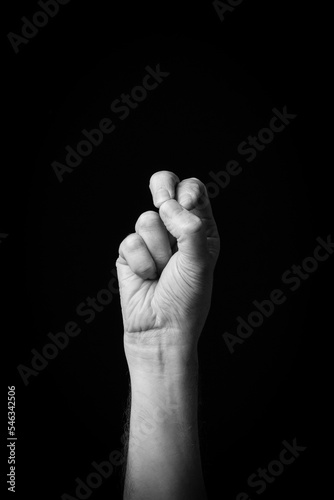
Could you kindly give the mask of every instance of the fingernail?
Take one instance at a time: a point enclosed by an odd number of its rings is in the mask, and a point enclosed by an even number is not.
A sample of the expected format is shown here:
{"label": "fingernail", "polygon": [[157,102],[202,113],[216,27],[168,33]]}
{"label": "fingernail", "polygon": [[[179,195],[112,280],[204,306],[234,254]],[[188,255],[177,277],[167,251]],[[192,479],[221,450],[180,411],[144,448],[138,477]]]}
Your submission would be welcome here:
{"label": "fingernail", "polygon": [[169,193],[166,189],[162,188],[157,191],[156,196],[155,205],[159,204],[159,206],[164,202],[170,199],[171,197]]}

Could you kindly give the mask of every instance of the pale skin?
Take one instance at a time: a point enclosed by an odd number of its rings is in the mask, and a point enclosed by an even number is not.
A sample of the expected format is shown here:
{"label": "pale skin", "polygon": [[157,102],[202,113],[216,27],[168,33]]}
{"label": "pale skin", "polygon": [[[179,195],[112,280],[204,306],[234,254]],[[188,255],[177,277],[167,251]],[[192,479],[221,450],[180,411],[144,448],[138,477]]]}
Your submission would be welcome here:
{"label": "pale skin", "polygon": [[197,383],[198,367],[197,344],[210,308],[214,268],[220,251],[220,239],[204,183],[195,178],[181,180],[171,171],[159,171],[152,175],[149,185],[154,205],[159,211],[148,211],[141,214],[135,225],[135,232],[128,235],[121,243],[116,264],[118,276],[124,329],[124,347],[131,380],[131,402],[130,427],[124,493],[124,500],[207,500],[203,478],[199,447],[197,415]]}

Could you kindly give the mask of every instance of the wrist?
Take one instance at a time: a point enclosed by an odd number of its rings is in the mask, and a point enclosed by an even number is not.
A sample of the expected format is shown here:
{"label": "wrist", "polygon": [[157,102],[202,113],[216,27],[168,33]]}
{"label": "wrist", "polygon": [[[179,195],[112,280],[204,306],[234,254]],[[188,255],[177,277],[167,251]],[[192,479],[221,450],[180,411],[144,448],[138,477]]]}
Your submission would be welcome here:
{"label": "wrist", "polygon": [[[142,420],[151,420],[152,416],[157,412],[170,418],[178,420],[180,413],[184,416],[190,411],[192,415],[196,413],[197,401],[198,363],[197,348],[171,346],[167,349],[155,346],[145,346],[141,345],[134,348],[125,347],[131,382],[131,408]],[[184,412],[184,406],[189,410]]]}
{"label": "wrist", "polygon": [[130,373],[139,378],[147,378],[160,380],[183,376],[190,372],[198,371],[197,336],[193,335],[194,341],[181,343],[179,339],[188,337],[185,333],[177,334],[167,331],[162,334],[149,336],[144,332],[135,335],[127,333],[124,334],[124,349]]}
{"label": "wrist", "polygon": [[198,383],[198,371],[196,363],[191,365],[174,372],[171,369],[165,370],[159,374],[141,370],[130,370],[131,386],[131,414],[132,422],[143,423],[150,428],[154,429],[158,428],[168,430],[169,433],[176,425],[179,430],[188,431],[192,439],[197,430]]}

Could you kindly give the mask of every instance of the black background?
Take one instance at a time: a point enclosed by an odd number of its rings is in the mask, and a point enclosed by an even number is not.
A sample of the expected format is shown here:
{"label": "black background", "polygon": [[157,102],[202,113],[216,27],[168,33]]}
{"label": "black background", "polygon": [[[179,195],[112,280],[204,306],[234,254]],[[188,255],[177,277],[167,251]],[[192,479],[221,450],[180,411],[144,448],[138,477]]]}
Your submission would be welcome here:
{"label": "black background", "polygon": [[[120,242],[131,231],[141,212],[154,209],[147,183],[153,172],[167,168],[182,178],[197,177],[206,184],[212,180],[208,173],[223,170],[228,160],[238,159],[244,170],[211,202],[223,245],[216,270],[211,311],[199,344],[201,387],[201,435],[205,480],[210,498],[234,498],[243,490],[253,499],[304,498],[310,491],[318,499],[325,477],[321,474],[328,434],[324,426],[326,390],[325,358],[331,329],[330,258],[293,293],[281,281],[282,273],[313,253],[318,235],[325,239],[330,232],[330,162],[320,158],[327,145],[325,122],[319,112],[326,101],[327,61],[323,6],[309,10],[303,2],[245,1],[221,21],[211,2],[113,4],[96,0],[88,3],[72,0],[16,54],[7,39],[7,32],[21,33],[22,15],[30,19],[39,8],[37,2],[13,2],[7,6],[3,29],[2,147],[0,232],[9,235],[0,242],[2,355],[6,372],[3,399],[9,385],[16,385],[17,475],[16,498],[59,499],[65,492],[75,497],[75,477],[84,480],[92,470],[91,462],[106,460],[112,450],[120,450],[129,380],[122,344],[122,322],[118,295],[89,325],[76,315],[76,307],[88,296],[94,297],[109,282]],[[267,299],[273,288],[284,288],[288,300],[231,355],[222,338],[224,331],[235,333],[237,315],[245,318],[254,308],[251,301]],[[81,138],[81,130],[95,128],[103,117],[113,118],[117,128],[60,184],[50,164],[55,160],[64,162],[66,144],[74,147]],[[49,332],[58,333],[70,320],[76,320],[83,331],[25,387],[16,367],[20,364],[30,365],[31,349],[42,350]],[[250,164],[236,152],[239,143],[269,124],[273,108],[284,108],[298,117]],[[308,448],[260,496],[246,484],[248,476],[278,457],[283,440],[293,441]],[[143,81],[146,66],[157,67],[171,73],[123,122],[110,111],[111,102]],[[122,498],[121,467],[116,467],[111,477],[92,493],[91,498]],[[6,430],[2,434],[5,449]]]}

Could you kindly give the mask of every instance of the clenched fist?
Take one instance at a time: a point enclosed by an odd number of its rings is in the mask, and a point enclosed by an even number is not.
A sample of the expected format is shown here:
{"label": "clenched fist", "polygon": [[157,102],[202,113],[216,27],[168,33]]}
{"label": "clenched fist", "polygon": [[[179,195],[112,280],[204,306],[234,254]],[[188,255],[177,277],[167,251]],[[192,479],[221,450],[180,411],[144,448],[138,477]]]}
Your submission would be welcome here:
{"label": "clenched fist", "polygon": [[134,231],[121,242],[117,264],[124,329],[124,346],[131,379],[131,404],[128,451],[124,496],[124,500],[162,500],[190,498],[194,500],[206,500],[206,496],[201,467],[197,428],[197,343],[210,307],[213,273],[220,247],[218,231],[213,217],[205,186],[196,177],[181,181],[173,172],[159,171],[150,178],[150,188],[155,206],[160,212],[147,211],[138,218]]}
{"label": "clenched fist", "polygon": [[148,359],[162,350],[166,352],[175,348],[189,352],[195,348],[210,307],[213,273],[220,247],[219,236],[204,183],[195,178],[186,179],[181,182],[175,173],[167,171],[159,171],[152,175],[149,186],[152,194],[154,206],[160,211],[148,211],[141,214],[135,225],[135,232],[128,235],[121,243],[119,249],[119,256],[116,262],[119,282],[124,331],[124,340],[125,352],[128,358],[138,353]]}

